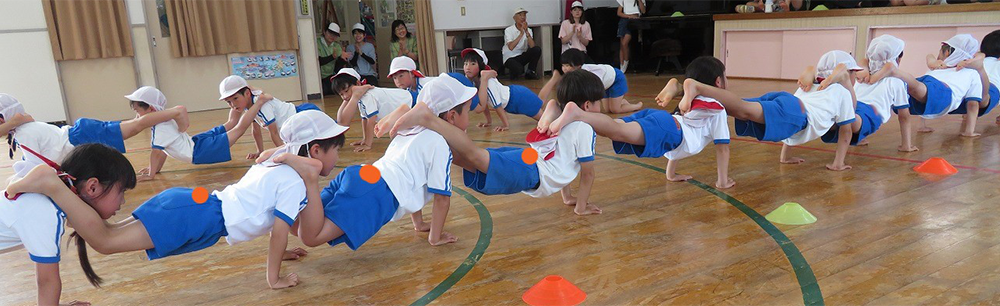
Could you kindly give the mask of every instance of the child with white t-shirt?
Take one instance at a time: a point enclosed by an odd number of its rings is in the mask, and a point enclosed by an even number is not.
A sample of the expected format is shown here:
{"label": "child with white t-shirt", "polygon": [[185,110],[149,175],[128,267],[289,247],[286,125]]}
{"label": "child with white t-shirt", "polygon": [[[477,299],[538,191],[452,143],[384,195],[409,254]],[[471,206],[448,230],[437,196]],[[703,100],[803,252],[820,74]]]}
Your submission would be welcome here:
{"label": "child with white t-shirt", "polygon": [[228,121],[222,126],[228,131],[238,125],[243,113],[255,103],[264,103],[257,112],[254,120],[257,124],[253,125],[252,133],[257,151],[248,155],[246,159],[255,159],[264,149],[261,127],[268,129],[273,144],[277,147],[283,144],[279,134],[284,122],[292,115],[307,110],[322,110],[314,104],[308,102],[297,105],[280,100],[256,88],[251,87],[244,78],[233,74],[223,79],[219,84],[220,101],[225,101],[230,107]]}
{"label": "child with white t-shirt", "polygon": [[[893,112],[897,114],[901,133],[901,143],[898,147],[898,151],[905,152],[911,152],[919,149],[912,144],[912,130],[910,124],[911,119],[908,99],[907,86],[901,79],[894,77],[885,77],[875,82],[869,83],[870,75],[879,73],[884,65],[889,64],[897,66],[902,59],[905,42],[891,35],[882,35],[872,40],[866,52],[866,58],[862,59],[861,67],[868,69],[857,72],[858,80],[854,87],[859,103],[857,110],[861,110],[863,104],[872,108],[884,124],[888,122]],[[865,141],[858,141],[858,145],[864,145]],[[858,115],[861,116],[861,111],[857,111]]]}
{"label": "child with white t-shirt", "polygon": [[363,127],[362,131],[363,135],[362,139],[352,143],[355,148],[355,152],[360,152],[370,150],[374,137],[374,128],[380,118],[404,105],[412,105],[416,99],[417,92],[396,88],[380,88],[364,83],[361,75],[353,68],[344,68],[332,77],[331,85],[334,91],[340,95],[344,101],[339,108],[336,117],[338,123],[348,127],[353,120],[356,113],[360,115]]}
{"label": "child with white t-shirt", "polygon": [[539,96],[544,98],[548,96],[550,91],[559,83],[563,74],[582,69],[590,72],[597,76],[602,82],[602,87],[605,91],[604,98],[601,102],[602,108],[613,114],[627,113],[636,111],[642,108],[642,102],[631,103],[624,97],[628,90],[628,83],[623,71],[609,65],[599,64],[585,64],[586,55],[581,51],[577,49],[570,49],[562,53],[561,58],[561,73],[557,69],[553,74],[553,76],[539,92]]}
{"label": "child with white t-shirt", "polygon": [[[299,282],[296,273],[280,276],[281,260],[298,258],[307,254],[303,249],[286,250],[288,236],[305,203],[307,186],[297,172],[290,166],[265,163],[252,166],[240,180],[220,191],[212,191],[203,202],[196,202],[191,188],[170,188],[149,199],[133,211],[132,217],[116,224],[108,224],[104,221],[109,215],[87,204],[60,181],[50,167],[38,166],[23,179],[12,183],[6,191],[10,194],[36,192],[49,196],[64,212],[77,231],[100,253],[107,254],[144,250],[150,260],[193,252],[215,245],[224,236],[229,244],[245,242],[270,233],[270,241],[267,258],[266,279],[272,290],[294,286]],[[346,127],[338,125],[324,113],[308,111],[290,116],[280,132],[284,145],[277,150],[311,158],[321,164],[318,175],[329,176],[338,158],[338,150],[343,144]],[[110,215],[125,201],[119,196]]]}
{"label": "child with white t-shirt", "polygon": [[[989,90],[990,105],[997,105],[1000,99],[1000,71],[1000,46],[1000,30],[995,30],[988,34],[983,38],[980,50],[980,54],[983,58],[983,66],[989,78],[990,83]],[[1000,116],[996,120],[1000,125]]]}
{"label": "child with white t-shirt", "polygon": [[463,69],[467,77],[471,79],[478,89],[478,96],[480,100],[485,102],[482,107],[473,108],[472,110],[478,113],[484,113],[487,122],[479,124],[480,127],[490,127],[493,122],[488,109],[493,108],[501,122],[500,126],[494,127],[495,132],[505,131],[510,127],[507,118],[507,113],[523,115],[537,120],[541,116],[542,99],[525,86],[517,85],[503,85],[497,78],[497,72],[488,65],[488,59],[482,50],[475,48],[465,48],[461,54],[465,63]]}

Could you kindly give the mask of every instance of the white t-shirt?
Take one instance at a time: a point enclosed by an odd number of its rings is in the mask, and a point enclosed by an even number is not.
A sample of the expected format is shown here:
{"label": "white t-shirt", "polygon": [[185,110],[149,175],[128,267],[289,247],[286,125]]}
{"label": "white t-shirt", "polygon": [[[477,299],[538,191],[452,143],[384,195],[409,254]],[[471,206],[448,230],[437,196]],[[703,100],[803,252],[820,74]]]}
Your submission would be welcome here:
{"label": "white t-shirt", "polygon": [[282,219],[291,227],[300,210],[304,207],[306,199],[306,188],[304,182],[294,169],[287,165],[267,166],[258,164],[251,167],[247,172],[237,183],[228,186],[221,191],[212,192],[222,201],[222,211],[228,236],[225,238],[230,245],[248,241],[266,234],[272,229],[275,217]]}
{"label": "white t-shirt", "polygon": [[639,8],[637,1],[645,1],[643,0],[617,0],[618,6],[623,8],[623,13],[628,14],[641,14]]}
{"label": "white t-shirt", "polygon": [[[65,126],[61,128],[44,122],[29,122],[17,127],[14,131],[14,138],[20,146],[26,146],[45,157],[57,163],[61,163],[74,147],[69,141],[68,136],[68,130],[71,126]],[[10,179],[23,177],[28,172],[36,165],[45,164],[38,157],[21,149],[22,160],[14,163],[13,168],[15,173]]]}
{"label": "white t-shirt", "polygon": [[929,71],[925,74],[931,76],[945,84],[952,90],[952,97],[951,102],[947,110],[939,114],[926,114],[921,116],[928,119],[938,118],[945,115],[963,106],[963,102],[970,100],[977,100],[981,101],[983,91],[981,76],[973,69],[968,69],[956,70],[953,68],[948,68]]}
{"label": "white t-shirt", "polygon": [[[271,123],[275,123],[274,130],[279,130],[285,120],[296,113],[295,105],[275,98],[273,98],[261,107],[254,121],[263,127],[270,125]],[[253,99],[255,103],[260,96],[254,96]]]}
{"label": "white t-shirt", "polygon": [[169,156],[173,158],[184,162],[191,163],[193,156],[193,149],[194,143],[189,134],[179,132],[177,124],[173,119],[154,125],[151,130],[151,148],[162,150]]}
{"label": "white t-shirt", "polygon": [[991,84],[995,86],[1000,87],[1000,61],[996,58],[990,57],[986,57],[983,62],[984,68],[989,78]]}
{"label": "white t-shirt", "polygon": [[60,242],[65,229],[65,214],[46,196],[39,194],[22,194],[15,202],[4,198],[0,200],[0,253],[11,250],[22,244],[28,252],[31,260],[37,263],[58,263],[60,259]]}
{"label": "white t-shirt", "polygon": [[520,55],[525,52],[528,48],[527,40],[529,39],[528,36],[534,37],[533,32],[530,27],[527,30],[528,35],[523,36],[513,49],[508,48],[509,43],[514,41],[521,33],[519,29],[517,29],[516,25],[511,25],[504,30],[504,44],[502,48],[502,54],[503,62],[505,62],[509,59]]}
{"label": "white t-shirt", "polygon": [[371,164],[380,170],[381,176],[400,204],[392,219],[394,221],[414,212],[421,210],[425,203],[433,200],[433,194],[439,194],[451,197],[450,169],[452,160],[452,154],[450,148],[444,138],[439,134],[431,130],[425,130],[412,135],[398,135],[389,144],[383,157]]}
{"label": "white t-shirt", "polygon": [[416,91],[419,92],[421,91],[423,87],[427,85],[428,83],[437,78],[438,77],[419,77],[421,78],[416,78]]}
{"label": "white t-shirt", "polygon": [[892,109],[904,108],[909,105],[909,97],[906,84],[900,79],[893,77],[886,77],[873,84],[868,84],[857,82],[854,87],[858,101],[865,103],[873,107],[882,118],[882,124],[888,122],[892,114]]}
{"label": "white t-shirt", "polygon": [[834,124],[840,125],[849,124],[855,120],[855,110],[850,91],[839,84],[834,84],[823,90],[818,90],[819,85],[815,83],[809,93],[798,89],[794,95],[800,99],[805,108],[808,123],[805,129],[798,132],[782,142],[788,145],[800,145],[818,138],[827,133]]}
{"label": "white t-shirt", "polygon": [[556,141],[554,155],[551,159],[545,161],[544,156],[539,156],[537,163],[539,175],[539,187],[534,190],[527,190],[522,192],[533,197],[544,197],[560,191],[576,178],[581,169],[581,163],[593,161],[595,152],[596,134],[591,126],[581,121],[576,121],[568,124],[561,130]]}
{"label": "white t-shirt", "polygon": [[387,115],[395,110],[402,105],[410,105],[413,100],[412,96],[409,91],[404,89],[392,88],[372,88],[363,95],[358,102],[361,117],[367,119],[380,114]]}
{"label": "white t-shirt", "polygon": [[581,69],[588,71],[598,76],[601,80],[605,90],[611,87],[615,81],[616,75],[615,68],[609,65],[601,64],[583,64]]}
{"label": "white t-shirt", "polygon": [[508,103],[510,98],[510,89],[506,86],[501,83],[495,78],[490,78],[487,84],[487,93],[491,107],[495,109],[504,109]]}
{"label": "white t-shirt", "polygon": [[693,109],[683,116],[677,115],[673,116],[680,124],[683,136],[681,144],[673,150],[666,152],[663,157],[673,160],[678,160],[698,154],[710,143],[719,144],[726,144],[730,143],[730,134],[727,117],[727,112],[723,109]]}

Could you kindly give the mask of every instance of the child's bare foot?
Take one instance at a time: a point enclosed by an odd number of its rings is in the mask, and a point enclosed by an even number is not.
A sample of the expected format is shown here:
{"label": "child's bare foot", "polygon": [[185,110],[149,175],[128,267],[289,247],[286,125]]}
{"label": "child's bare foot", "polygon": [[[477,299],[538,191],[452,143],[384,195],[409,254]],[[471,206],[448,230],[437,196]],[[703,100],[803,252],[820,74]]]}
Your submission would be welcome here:
{"label": "child's bare foot", "polygon": [[558,108],[558,104],[555,98],[546,103],[545,109],[542,114],[538,120],[537,129],[540,133],[547,133],[551,122],[558,118],[562,111]]}
{"label": "child's bare foot", "polygon": [[780,160],[780,163],[785,164],[799,164],[805,162],[805,160],[801,158],[797,157],[789,157],[789,158],[782,160]]}
{"label": "child's bare foot", "polygon": [[453,243],[458,241],[457,237],[447,232],[442,231],[440,237],[436,240],[430,237],[428,237],[428,239],[429,243],[433,246],[438,246],[450,243]]}
{"label": "child's bare foot", "polygon": [[655,100],[660,107],[666,108],[669,102],[679,93],[683,90],[679,82],[675,78],[671,78],[664,87],[655,98]]}
{"label": "child's bare foot", "polygon": [[963,137],[969,137],[971,138],[981,136],[981,133],[976,133],[974,132],[970,134],[966,133],[962,132],[964,133],[959,134]]}
{"label": "child's bare foot", "polygon": [[682,113],[686,113],[690,111],[693,100],[699,95],[697,88],[699,82],[693,79],[686,79],[683,84],[683,95],[678,105],[678,107]]}
{"label": "child's bare foot", "polygon": [[727,189],[735,186],[736,182],[731,178],[727,178],[727,181],[724,183],[720,181],[717,181],[715,185],[716,185],[717,188],[722,189]]}
{"label": "child's bare foot", "polygon": [[858,146],[867,146],[869,145],[869,141],[866,139],[860,141],[855,145]]}
{"label": "child's bare foot", "polygon": [[677,173],[672,174],[668,173],[667,175],[666,173],[666,178],[668,181],[675,182],[683,182],[692,179],[693,177],[689,175],[685,175],[675,174]]}
{"label": "child's bare foot", "polygon": [[978,55],[970,59],[965,60],[961,62],[956,66],[956,70],[960,70],[964,68],[969,68],[978,70],[983,68],[983,63],[984,57]]}
{"label": "child's bare foot", "polygon": [[810,67],[803,71],[797,81],[797,86],[805,92],[811,91],[812,86],[815,82],[816,78],[816,72],[814,68]]}
{"label": "child's bare foot", "polygon": [[918,147],[911,145],[907,147],[902,145],[901,145],[897,147],[897,150],[900,152],[912,152],[917,151],[920,149]]}
{"label": "child's bare foot", "polygon": [[396,135],[400,129],[401,130],[421,125],[426,122],[427,118],[433,118],[434,114],[426,103],[420,102],[415,105],[412,109],[398,119],[389,134]]}
{"label": "child's bare foot", "polygon": [[584,110],[580,109],[576,103],[566,103],[565,109],[563,111],[561,115],[550,124],[548,130],[549,134],[556,135],[560,132],[561,128],[570,123],[578,120],[579,116]]}
{"label": "child's bare foot", "polygon": [[831,164],[827,164],[826,167],[828,170],[837,171],[842,171],[851,169],[852,167],[848,165],[844,164],[839,165]]}
{"label": "child's bare foot", "polygon": [[586,215],[599,214],[603,213],[601,209],[595,205],[589,203],[584,206],[586,207],[581,208],[578,206],[574,209],[574,213],[581,216]]}
{"label": "child's bare foot", "polygon": [[849,75],[844,64],[838,64],[835,68],[831,75],[829,76],[820,83],[819,89],[822,90],[828,87],[833,84],[845,84],[850,82]]}
{"label": "child's bare foot", "polygon": [[876,83],[882,79],[886,77],[893,77],[893,76],[897,77],[897,66],[891,63],[886,63],[883,67],[869,77],[867,81],[868,84],[872,84]]}

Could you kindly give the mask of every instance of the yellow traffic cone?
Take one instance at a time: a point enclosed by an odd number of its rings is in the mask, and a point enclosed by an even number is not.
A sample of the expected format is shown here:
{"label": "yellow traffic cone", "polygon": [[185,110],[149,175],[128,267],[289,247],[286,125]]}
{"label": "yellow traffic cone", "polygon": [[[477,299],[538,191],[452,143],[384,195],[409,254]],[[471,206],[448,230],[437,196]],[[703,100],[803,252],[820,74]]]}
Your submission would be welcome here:
{"label": "yellow traffic cone", "polygon": [[773,223],[788,225],[802,225],[811,224],[817,221],[817,218],[810,213],[799,204],[792,202],[788,202],[766,215],[766,219]]}

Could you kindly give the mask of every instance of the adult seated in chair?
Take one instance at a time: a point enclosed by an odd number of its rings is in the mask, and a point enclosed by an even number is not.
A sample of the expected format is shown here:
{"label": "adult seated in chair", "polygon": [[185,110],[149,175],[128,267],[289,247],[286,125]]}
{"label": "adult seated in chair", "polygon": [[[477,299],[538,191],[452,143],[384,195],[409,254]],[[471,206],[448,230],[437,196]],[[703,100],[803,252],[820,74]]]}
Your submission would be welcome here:
{"label": "adult seated in chair", "polygon": [[[522,75],[529,79],[538,79],[536,72],[538,61],[541,55],[541,48],[535,44],[532,31],[528,26],[525,15],[529,12],[523,8],[519,8],[515,10],[513,17],[514,24],[506,28],[504,32],[504,36],[505,44],[502,49],[503,59],[504,65],[507,69],[511,79],[516,79],[522,76]],[[527,64],[527,70],[524,69]]]}

